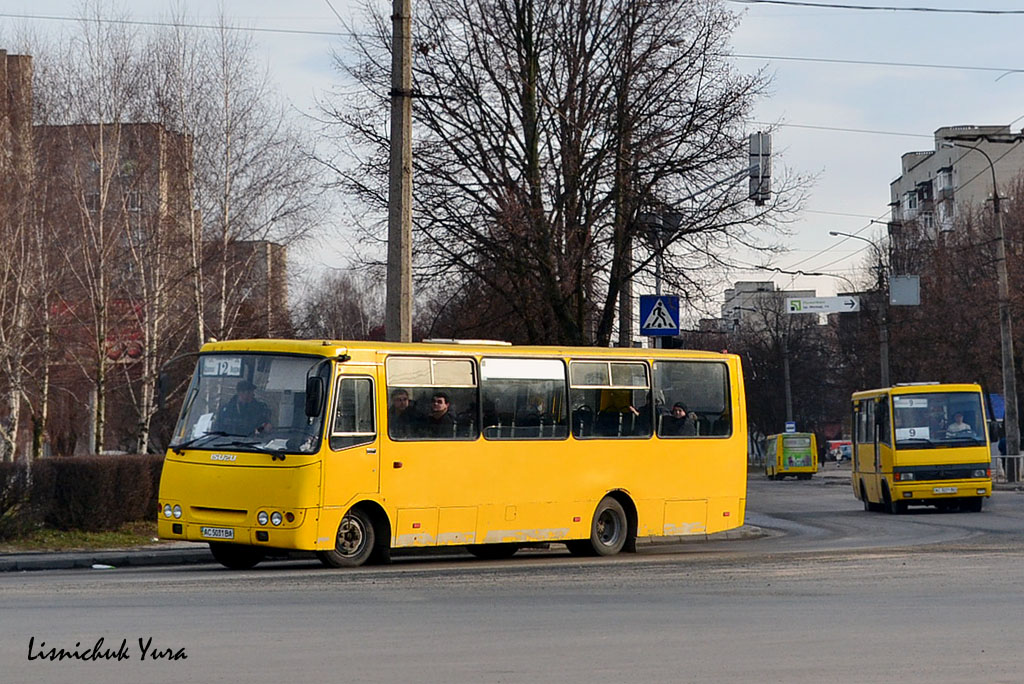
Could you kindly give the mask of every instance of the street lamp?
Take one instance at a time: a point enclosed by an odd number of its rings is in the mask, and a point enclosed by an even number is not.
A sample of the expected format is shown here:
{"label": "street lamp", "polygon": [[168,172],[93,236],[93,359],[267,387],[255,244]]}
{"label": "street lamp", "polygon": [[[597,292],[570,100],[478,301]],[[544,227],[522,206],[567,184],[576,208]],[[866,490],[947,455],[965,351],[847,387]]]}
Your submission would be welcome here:
{"label": "street lamp", "polygon": [[[888,314],[888,294],[883,294],[884,300],[881,308],[879,328],[880,362],[880,371],[881,387],[888,387],[890,383],[889,363]],[[879,246],[871,240],[862,236],[836,231],[830,231],[829,234],[833,236],[840,236],[864,241],[880,252]],[[881,293],[884,280],[884,264],[880,261],[878,278],[879,282],[879,290]]]}
{"label": "street lamp", "polygon": [[[996,244],[996,265],[998,285],[998,309],[1000,325],[1002,370],[1004,399],[1004,429],[1007,456],[1017,456],[1020,452],[1020,434],[1018,421],[1015,370],[1013,351],[1012,324],[1010,310],[1003,219],[999,206],[1000,199],[998,191],[995,167],[992,158],[980,147],[948,141],[940,144],[945,147],[959,147],[981,153],[989,164],[992,178],[993,209],[996,219],[997,231]],[[1014,481],[1020,476],[1016,471],[1010,481]],[[1018,138],[1007,142],[1019,142]]]}

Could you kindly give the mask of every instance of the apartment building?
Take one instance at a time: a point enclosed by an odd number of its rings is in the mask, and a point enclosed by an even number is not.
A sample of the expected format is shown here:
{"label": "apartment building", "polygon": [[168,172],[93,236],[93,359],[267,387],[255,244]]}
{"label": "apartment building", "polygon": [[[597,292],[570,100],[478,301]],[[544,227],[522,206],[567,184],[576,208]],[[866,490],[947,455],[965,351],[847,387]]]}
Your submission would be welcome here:
{"label": "apartment building", "polygon": [[[991,202],[993,165],[1000,190],[1000,196],[1005,196],[1006,189],[1024,171],[1024,144],[1011,144],[1014,137],[1008,126],[961,125],[938,128],[934,134],[934,150],[906,152],[901,158],[901,175],[890,184],[891,233],[912,222],[917,226],[923,237],[934,239],[941,233],[954,230],[956,217],[967,207],[977,209]],[[963,145],[977,147],[979,151],[969,149]],[[985,155],[993,161],[991,166]]]}

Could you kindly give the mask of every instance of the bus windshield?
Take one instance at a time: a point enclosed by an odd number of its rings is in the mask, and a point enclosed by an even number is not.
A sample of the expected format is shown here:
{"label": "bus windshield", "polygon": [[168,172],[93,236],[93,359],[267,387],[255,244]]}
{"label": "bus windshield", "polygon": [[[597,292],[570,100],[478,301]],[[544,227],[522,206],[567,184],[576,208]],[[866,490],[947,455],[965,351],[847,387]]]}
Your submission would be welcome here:
{"label": "bus windshield", "polygon": [[985,446],[986,435],[980,394],[972,392],[934,392],[936,393],[902,394],[893,396],[896,449],[913,449],[945,447]]}
{"label": "bus windshield", "polygon": [[[276,354],[216,353],[201,356],[184,402],[183,408],[170,447],[178,450],[189,447],[209,449],[222,448],[279,453],[315,453],[319,448],[322,417],[308,418],[305,413],[306,376],[321,359],[305,356]],[[329,373],[329,364],[323,364],[322,373]]]}

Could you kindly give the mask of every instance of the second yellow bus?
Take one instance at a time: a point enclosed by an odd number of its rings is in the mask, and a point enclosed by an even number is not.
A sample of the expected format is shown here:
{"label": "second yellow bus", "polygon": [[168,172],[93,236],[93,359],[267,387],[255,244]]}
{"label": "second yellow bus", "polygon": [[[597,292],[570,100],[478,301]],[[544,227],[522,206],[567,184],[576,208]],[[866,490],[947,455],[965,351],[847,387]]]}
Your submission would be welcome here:
{"label": "second yellow bus", "polygon": [[985,500],[992,494],[991,456],[982,391],[977,384],[952,384],[922,383],[858,392],[852,395],[853,445],[852,484],[854,495],[863,502],[865,510],[904,513],[909,505],[930,505],[945,510],[981,511]]}

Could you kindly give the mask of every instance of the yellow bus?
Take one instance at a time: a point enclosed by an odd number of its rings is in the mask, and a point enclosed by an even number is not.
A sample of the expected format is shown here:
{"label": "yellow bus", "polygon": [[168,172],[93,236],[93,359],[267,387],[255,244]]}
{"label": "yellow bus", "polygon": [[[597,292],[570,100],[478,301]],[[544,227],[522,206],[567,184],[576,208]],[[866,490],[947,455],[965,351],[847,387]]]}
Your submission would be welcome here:
{"label": "yellow bus", "polygon": [[854,393],[852,397],[853,441],[852,485],[855,496],[863,502],[865,510],[904,513],[909,505],[929,505],[945,510],[981,511],[985,499],[991,495],[991,455],[982,390],[977,384],[953,384],[919,383]]}
{"label": "yellow bus", "polygon": [[[681,350],[530,347],[484,342],[437,341],[422,343],[250,340],[207,343],[202,349],[164,462],[159,494],[158,532],[162,539],[207,541],[217,561],[229,568],[250,568],[267,556],[290,550],[315,551],[327,567],[357,566],[367,561],[387,562],[393,548],[464,545],[479,558],[509,557],[524,545],[559,541],[579,555],[608,555],[635,548],[637,538],[709,534],[742,526],[745,511],[747,428],[740,360],[736,355]],[[693,416],[682,430],[666,409],[683,402]]]}
{"label": "yellow bus", "polygon": [[788,476],[793,476],[799,479],[810,479],[818,470],[818,462],[816,438],[813,433],[785,433],[769,436],[766,441],[765,458],[765,474],[769,479],[780,480]]}

